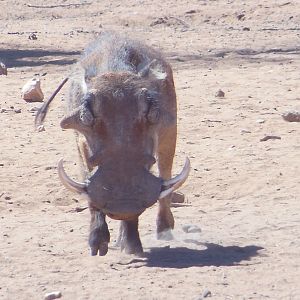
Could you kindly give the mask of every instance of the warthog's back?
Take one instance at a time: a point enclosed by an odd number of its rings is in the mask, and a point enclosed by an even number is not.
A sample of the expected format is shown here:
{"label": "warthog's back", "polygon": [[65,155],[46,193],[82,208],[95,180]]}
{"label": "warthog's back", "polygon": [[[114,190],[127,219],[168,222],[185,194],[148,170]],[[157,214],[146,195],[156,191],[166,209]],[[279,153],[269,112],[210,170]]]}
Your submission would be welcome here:
{"label": "warthog's back", "polygon": [[161,54],[157,51],[137,41],[127,39],[114,33],[107,32],[100,35],[96,40],[89,44],[85,50],[81,60],[81,66],[85,69],[87,77],[92,77],[109,72],[117,72],[128,71],[134,73],[138,73],[153,60],[156,59],[162,60]]}

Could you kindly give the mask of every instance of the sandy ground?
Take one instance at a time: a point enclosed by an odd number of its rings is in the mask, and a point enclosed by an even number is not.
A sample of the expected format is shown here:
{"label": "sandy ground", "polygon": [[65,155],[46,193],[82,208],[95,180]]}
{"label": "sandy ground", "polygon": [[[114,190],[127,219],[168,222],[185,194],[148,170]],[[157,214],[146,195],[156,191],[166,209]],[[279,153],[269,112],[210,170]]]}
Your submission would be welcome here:
{"label": "sandy ground", "polygon": [[[300,146],[299,123],[284,122],[280,114],[288,109],[300,109],[300,46],[300,9],[298,0],[238,1],[229,0],[149,1],[67,0],[22,1],[0,0],[0,59],[8,66],[8,76],[0,76],[0,126],[0,299],[43,299],[44,293],[60,290],[64,299],[201,299],[300,299],[300,166],[299,162]],[[46,131],[36,133],[33,128],[34,112],[29,111],[40,104],[27,104],[20,98],[20,91],[25,82],[36,74],[40,74],[44,93],[47,98],[66,75],[86,44],[97,33],[108,28],[135,37],[163,50],[173,66],[178,97],[179,119],[178,145],[173,174],[179,171],[187,155],[191,158],[192,170],[188,181],[180,191],[185,194],[185,203],[172,208],[176,221],[173,241],[163,242],[155,240],[156,206],[147,210],[140,219],[140,232],[146,258],[136,258],[121,253],[112,243],[106,257],[90,257],[87,243],[89,211],[75,212],[75,208],[86,206],[85,200],[65,190],[58,179],[56,168],[59,157],[65,157],[69,175],[79,178],[77,153],[72,132],[60,130],[59,123],[68,88],[63,89],[51,107],[45,125]],[[108,221],[113,241],[117,237],[118,221]],[[187,233],[182,229],[189,224],[198,226],[202,232]],[[276,135],[282,139],[259,141],[266,135]],[[225,98],[214,97],[219,88],[225,92]],[[33,32],[37,40],[28,39]]]}

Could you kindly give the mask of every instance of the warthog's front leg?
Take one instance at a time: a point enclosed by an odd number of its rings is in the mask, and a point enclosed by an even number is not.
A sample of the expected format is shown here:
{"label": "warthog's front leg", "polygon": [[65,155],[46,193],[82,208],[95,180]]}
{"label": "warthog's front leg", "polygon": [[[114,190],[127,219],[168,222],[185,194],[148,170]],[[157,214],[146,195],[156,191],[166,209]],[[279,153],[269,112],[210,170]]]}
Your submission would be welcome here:
{"label": "warthog's front leg", "polygon": [[[176,144],[176,137],[177,131],[176,126],[169,128],[159,137],[158,144],[158,166],[160,177],[166,180],[170,179],[172,174],[172,167]],[[159,200],[159,207],[157,219],[157,239],[168,240],[173,239],[171,231],[174,227],[174,218],[170,208],[172,194]]]}
{"label": "warthog's front leg", "polygon": [[120,226],[120,230],[118,240],[116,245],[121,246],[121,250],[128,254],[138,254],[136,255],[143,253],[143,250],[138,230],[138,216],[136,219],[121,221]]}
{"label": "warthog's front leg", "polygon": [[105,256],[108,250],[108,244],[110,241],[110,233],[109,233],[107,224],[105,220],[105,214],[104,214],[99,210],[94,209],[96,208],[90,207],[91,217],[90,232],[89,239],[89,243],[91,250],[91,255],[94,256],[98,254],[98,251],[100,256]]}

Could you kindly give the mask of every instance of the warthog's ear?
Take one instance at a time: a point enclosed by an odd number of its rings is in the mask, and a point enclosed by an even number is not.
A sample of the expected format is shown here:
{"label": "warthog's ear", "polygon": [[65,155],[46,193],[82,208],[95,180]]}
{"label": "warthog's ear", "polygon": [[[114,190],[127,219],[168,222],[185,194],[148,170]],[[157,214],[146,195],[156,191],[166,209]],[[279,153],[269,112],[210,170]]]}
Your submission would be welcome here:
{"label": "warthog's ear", "polygon": [[90,102],[94,99],[94,95],[89,93],[84,97],[83,102],[79,107],[74,110],[67,116],[62,119],[60,124],[63,129],[69,129],[69,128],[78,130],[79,131],[83,131],[88,128],[86,127],[90,127],[93,125],[94,121],[94,117],[90,108]]}
{"label": "warthog's ear", "polygon": [[162,63],[155,59],[153,60],[139,71],[139,75],[142,77],[152,76],[158,80],[164,80],[167,78],[167,74],[165,69]]}
{"label": "warthog's ear", "polygon": [[151,91],[145,88],[141,88],[139,92],[138,99],[139,97],[139,102],[140,110],[142,118],[146,118],[146,120],[152,124],[158,123],[160,115],[160,111],[157,99],[158,95],[156,91]]}

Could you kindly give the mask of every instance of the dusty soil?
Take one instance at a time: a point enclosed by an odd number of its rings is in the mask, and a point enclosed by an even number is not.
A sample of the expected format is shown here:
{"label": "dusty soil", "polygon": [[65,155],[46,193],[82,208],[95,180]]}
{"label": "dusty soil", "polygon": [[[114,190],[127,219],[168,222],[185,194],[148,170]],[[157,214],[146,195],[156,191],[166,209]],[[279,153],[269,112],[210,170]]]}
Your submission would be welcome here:
{"label": "dusty soil", "polygon": [[[0,120],[1,124],[0,147],[0,299],[43,299],[44,293],[61,290],[63,299],[201,299],[207,297],[214,299],[300,299],[299,277],[300,273],[300,166],[299,162],[300,146],[299,123],[288,123],[280,115],[288,109],[300,109],[300,46],[300,9],[298,0],[239,1],[221,0],[159,1],[155,0],[97,1],[66,0],[22,1],[0,0],[0,59],[8,66],[8,76],[0,76]],[[179,170],[187,156],[191,158],[192,170],[188,181],[180,191],[185,194],[185,202],[172,208],[176,221],[173,241],[163,242],[155,240],[156,206],[146,211],[140,220],[140,232],[145,251],[145,258],[135,258],[121,253],[112,243],[106,257],[90,257],[87,242],[89,211],[76,212],[76,207],[86,207],[85,200],[65,190],[58,179],[56,168],[58,158],[65,157],[69,175],[79,178],[78,159],[72,132],[60,130],[59,121],[63,114],[63,102],[67,94],[67,88],[63,89],[52,106],[47,118],[44,132],[35,132],[33,127],[34,113],[31,108],[41,105],[25,103],[20,96],[22,85],[36,74],[40,75],[44,94],[48,97],[68,72],[84,47],[99,31],[112,29],[137,38],[163,50],[173,66],[178,97],[179,119],[178,145],[173,174]],[[117,239],[118,221],[109,221],[112,240]],[[189,224],[198,226],[202,232],[186,233],[183,229]],[[267,135],[274,135],[282,138],[259,141]],[[220,88],[225,94],[224,98],[214,97]]]}

